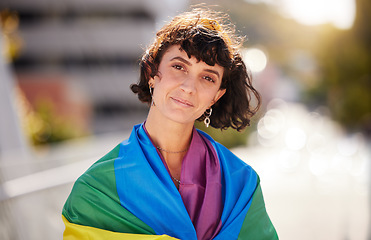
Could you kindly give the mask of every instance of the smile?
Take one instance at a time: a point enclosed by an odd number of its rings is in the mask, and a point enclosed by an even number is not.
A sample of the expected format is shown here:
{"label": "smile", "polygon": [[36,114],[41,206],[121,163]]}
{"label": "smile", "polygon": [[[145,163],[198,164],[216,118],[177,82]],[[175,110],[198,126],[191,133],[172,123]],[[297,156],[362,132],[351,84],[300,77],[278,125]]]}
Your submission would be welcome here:
{"label": "smile", "polygon": [[180,98],[177,98],[171,97],[172,100],[176,102],[174,103],[176,103],[183,106],[188,107],[193,107],[193,104],[191,102],[184,100]]}

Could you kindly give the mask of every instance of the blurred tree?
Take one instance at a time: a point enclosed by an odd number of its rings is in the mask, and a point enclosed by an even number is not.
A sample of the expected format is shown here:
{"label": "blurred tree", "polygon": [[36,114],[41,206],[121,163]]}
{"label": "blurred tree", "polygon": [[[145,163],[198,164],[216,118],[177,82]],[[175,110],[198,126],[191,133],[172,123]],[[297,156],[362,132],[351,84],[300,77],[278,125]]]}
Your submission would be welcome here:
{"label": "blurred tree", "polygon": [[361,131],[370,137],[371,123],[371,81],[370,77],[371,63],[371,30],[369,26],[371,19],[369,12],[371,9],[371,2],[367,0],[357,0],[356,17],[353,28],[345,31],[337,30],[328,26],[322,33],[321,38],[321,43],[317,49],[318,62],[322,75],[322,81],[310,90],[310,95],[311,103],[327,105],[333,117],[342,124],[350,131]]}
{"label": "blurred tree", "polygon": [[[292,76],[292,79],[304,82],[308,82],[302,74],[298,73],[294,66],[292,66],[292,58],[298,50],[312,52],[306,49],[314,49],[318,39],[317,35],[319,34],[317,29],[313,27],[304,27],[291,19],[282,17],[274,5],[270,5],[263,2],[250,3],[245,0],[236,0],[232,1],[226,0],[203,0],[201,6],[209,7],[218,11],[226,12],[230,17],[231,22],[236,25],[237,35],[246,37],[243,45],[248,48],[253,47],[262,48],[268,55],[270,62],[273,63],[287,75]],[[246,144],[247,138],[252,129],[254,129],[259,117],[264,114],[264,106],[268,103],[264,101],[261,110],[253,119],[252,126],[248,128],[241,134],[231,128],[226,131],[213,130],[212,128],[203,128],[203,123],[195,125],[200,129],[205,131],[218,141],[228,147],[233,147]],[[200,0],[192,0],[189,4],[194,5],[200,4]],[[266,86],[273,88],[275,86]],[[276,92],[276,89],[271,90]]]}
{"label": "blurred tree", "polygon": [[19,18],[17,13],[13,11],[11,11],[7,9],[2,9],[4,10],[0,10],[0,34],[3,34],[4,40],[4,45],[6,46],[0,46],[4,48],[3,53],[6,55],[2,57],[4,57],[6,61],[10,62],[19,55],[20,52],[23,44],[23,42],[20,36],[18,31],[19,23]]}
{"label": "blurred tree", "polygon": [[[303,102],[314,108],[321,106],[327,106],[333,118],[340,123],[350,131],[363,131],[370,137],[371,125],[371,82],[370,77],[371,61],[370,57],[371,49],[371,30],[369,26],[370,20],[371,0],[356,0],[356,18],[352,29],[346,30],[337,29],[331,25],[308,26],[302,25],[289,18],[283,17],[275,5],[267,4],[263,1],[257,1],[237,0],[233,1],[223,0],[203,0],[207,6],[227,12],[240,33],[248,37],[248,41],[244,42],[245,47],[262,46],[268,54],[270,62],[275,64],[279,69],[283,77],[288,77],[293,84],[298,84],[301,90]],[[199,0],[192,0],[190,4],[198,4]]]}

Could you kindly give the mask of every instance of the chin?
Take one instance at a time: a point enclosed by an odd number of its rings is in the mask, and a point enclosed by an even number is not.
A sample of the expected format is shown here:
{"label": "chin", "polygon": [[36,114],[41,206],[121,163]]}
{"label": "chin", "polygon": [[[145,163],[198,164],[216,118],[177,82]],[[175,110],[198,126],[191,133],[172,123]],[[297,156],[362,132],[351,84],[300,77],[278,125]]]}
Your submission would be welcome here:
{"label": "chin", "polygon": [[196,119],[188,119],[184,117],[183,117],[180,115],[178,115],[178,116],[170,118],[170,120],[176,123],[184,125],[193,125]]}

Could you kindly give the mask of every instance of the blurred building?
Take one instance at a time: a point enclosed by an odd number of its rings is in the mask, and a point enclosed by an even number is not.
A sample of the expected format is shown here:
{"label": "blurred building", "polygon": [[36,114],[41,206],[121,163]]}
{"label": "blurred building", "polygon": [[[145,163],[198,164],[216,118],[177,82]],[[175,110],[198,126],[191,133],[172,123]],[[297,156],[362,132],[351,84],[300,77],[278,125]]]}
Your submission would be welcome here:
{"label": "blurred building", "polygon": [[[60,218],[60,212],[66,197],[71,188],[71,184],[66,184],[66,177],[71,170],[56,174],[55,169],[68,163],[68,154],[76,154],[73,161],[89,158],[79,155],[82,150],[81,146],[74,150],[64,150],[59,154],[45,153],[45,160],[23,149],[28,150],[17,120],[18,116],[16,111],[22,112],[25,106],[32,106],[35,112],[38,105],[48,108],[53,105],[52,120],[58,116],[69,119],[75,126],[74,131],[88,126],[95,133],[117,130],[122,130],[128,117],[133,118],[131,109],[144,109],[128,87],[139,78],[138,63],[141,55],[159,27],[178,11],[182,11],[188,4],[186,0],[179,1],[163,0],[154,1],[149,0],[0,0],[0,7],[0,24],[0,90],[1,94],[0,149],[0,239],[61,239],[63,225]],[[16,32],[17,39],[10,39],[8,30],[2,25],[4,16],[9,13],[17,15],[17,22],[13,18],[7,23],[10,30]],[[16,54],[12,53],[11,72],[4,60],[5,44],[10,50],[18,49],[17,43],[21,50]],[[87,152],[91,153],[113,144],[104,143],[96,147],[91,147]],[[35,180],[34,176],[50,170],[52,174],[41,176],[41,181]],[[63,181],[46,186],[41,184],[53,182],[54,177]],[[14,85],[23,91],[16,96],[19,91],[14,91]],[[23,186],[28,192],[14,190]],[[17,101],[26,97],[27,103]],[[115,142],[125,136],[119,135]],[[31,185],[38,186],[33,190]],[[85,171],[85,166],[79,172]]]}
{"label": "blurred building", "polygon": [[108,124],[98,122],[107,120],[107,113],[112,120],[112,115],[121,114],[129,109],[146,107],[139,103],[136,96],[131,92],[129,86],[139,79],[138,63],[142,53],[153,38],[156,31],[170,17],[183,10],[188,6],[187,0],[178,1],[162,0],[158,1],[144,0],[69,0],[65,1],[51,0],[1,0],[0,5],[0,11],[5,9],[16,12],[19,18],[19,33],[22,40],[22,44],[20,53],[13,63],[16,78],[29,101],[34,104],[42,98],[53,100],[59,114],[66,114],[80,122],[89,117],[89,106],[95,117],[94,131],[104,131],[103,126]]}

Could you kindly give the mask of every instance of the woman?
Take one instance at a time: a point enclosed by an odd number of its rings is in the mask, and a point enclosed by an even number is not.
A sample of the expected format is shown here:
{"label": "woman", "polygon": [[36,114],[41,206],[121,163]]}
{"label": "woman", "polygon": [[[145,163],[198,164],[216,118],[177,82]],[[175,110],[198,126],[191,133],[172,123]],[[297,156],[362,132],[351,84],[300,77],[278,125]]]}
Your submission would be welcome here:
{"label": "woman", "polygon": [[149,104],[150,108],[146,121],[142,124],[134,126],[131,136],[120,144],[91,167],[77,180],[63,210],[63,217],[66,227],[64,239],[278,239],[276,232],[266,213],[258,176],[254,170],[209,136],[193,127],[195,120],[203,121],[208,126],[224,129],[230,127],[240,130],[249,125],[250,119],[259,108],[251,106],[252,97],[256,98],[259,107],[260,102],[259,94],[253,87],[245,66],[238,51],[239,45],[237,39],[226,25],[222,25],[223,18],[216,18],[216,13],[208,10],[197,9],[176,17],[159,31],[153,44],[148,48],[141,61],[141,73],[139,83],[131,86],[132,91],[137,94],[140,100]]}

